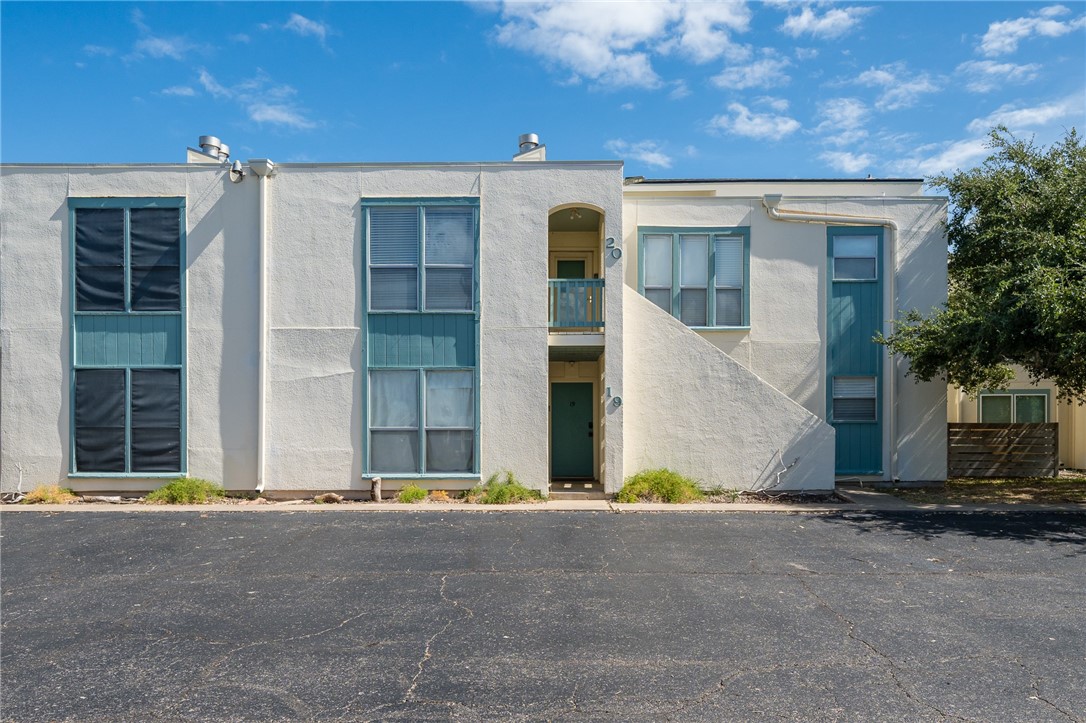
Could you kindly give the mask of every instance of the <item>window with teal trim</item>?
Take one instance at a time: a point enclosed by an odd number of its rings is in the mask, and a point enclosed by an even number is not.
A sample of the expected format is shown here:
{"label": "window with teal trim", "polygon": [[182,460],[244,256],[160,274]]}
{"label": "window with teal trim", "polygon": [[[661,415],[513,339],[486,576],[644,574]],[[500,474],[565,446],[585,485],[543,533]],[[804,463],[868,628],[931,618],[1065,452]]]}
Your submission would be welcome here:
{"label": "window with teal trim", "polygon": [[474,307],[474,275],[476,227],[476,207],[472,205],[427,205],[366,205],[368,237],[369,285],[369,309],[374,312],[397,311],[472,311]]}
{"label": "window with teal trim", "polygon": [[469,369],[374,369],[369,372],[369,468],[371,472],[389,474],[403,473],[454,474],[472,473],[476,470],[475,451],[475,372]]}
{"label": "window with teal trim", "polygon": [[688,326],[728,328],[749,326],[749,228],[687,229],[640,228],[640,290],[647,299]]}
{"label": "window with teal trim", "polygon": [[72,256],[72,296],[71,473],[82,474],[136,475],[183,472],[185,465],[183,437],[184,402],[183,271],[184,214],[183,199],[102,199],[74,198],[69,200]]}

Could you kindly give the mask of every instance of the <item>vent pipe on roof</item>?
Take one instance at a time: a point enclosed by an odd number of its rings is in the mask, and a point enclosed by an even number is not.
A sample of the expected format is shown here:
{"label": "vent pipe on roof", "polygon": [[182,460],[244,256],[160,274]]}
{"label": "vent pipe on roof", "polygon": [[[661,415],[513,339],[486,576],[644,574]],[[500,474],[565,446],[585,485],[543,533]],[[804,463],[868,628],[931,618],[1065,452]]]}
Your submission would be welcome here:
{"label": "vent pipe on roof", "polygon": [[539,138],[537,134],[531,133],[521,134],[518,139],[519,148],[519,152],[522,153],[532,150],[539,146]]}
{"label": "vent pipe on roof", "polygon": [[199,137],[199,146],[204,153],[210,156],[216,157],[221,161],[225,161],[229,159],[230,149],[228,145],[224,143],[217,137],[209,135],[205,135]]}

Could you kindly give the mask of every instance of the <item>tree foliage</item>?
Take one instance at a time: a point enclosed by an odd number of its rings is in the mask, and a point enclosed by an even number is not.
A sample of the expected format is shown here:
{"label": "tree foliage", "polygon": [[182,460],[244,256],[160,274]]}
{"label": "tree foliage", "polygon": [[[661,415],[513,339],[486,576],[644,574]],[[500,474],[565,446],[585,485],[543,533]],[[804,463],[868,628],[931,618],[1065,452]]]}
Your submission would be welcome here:
{"label": "tree foliage", "polygon": [[1034,381],[1046,378],[1057,384],[1061,398],[1086,401],[1086,149],[1074,129],[1047,149],[1013,136],[1005,127],[997,127],[988,135],[991,154],[979,167],[929,179],[930,185],[947,189],[950,201],[947,229],[950,247],[948,303],[925,317],[913,309],[898,319],[893,335],[877,340],[910,360],[911,374],[924,382],[940,377],[974,395],[985,389],[1003,389],[1015,374],[1010,365],[1021,365]]}

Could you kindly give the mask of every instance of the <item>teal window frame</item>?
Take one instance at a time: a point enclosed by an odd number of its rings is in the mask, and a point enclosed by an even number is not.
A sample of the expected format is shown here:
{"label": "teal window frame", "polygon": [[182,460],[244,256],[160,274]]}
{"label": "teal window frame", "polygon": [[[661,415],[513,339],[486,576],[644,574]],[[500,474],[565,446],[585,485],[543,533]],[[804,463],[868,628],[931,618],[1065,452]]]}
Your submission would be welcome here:
{"label": "teal window frame", "polygon": [[983,422],[982,417],[983,408],[982,401],[984,397],[1011,396],[1011,423],[1018,424],[1015,420],[1017,416],[1017,396],[1043,396],[1045,400],[1045,423],[1048,423],[1051,416],[1051,394],[1049,389],[1014,389],[1012,390],[984,390],[978,395],[977,404],[977,420],[981,423],[995,423],[993,422]]}
{"label": "teal window frame", "polygon": [[[480,226],[479,199],[475,197],[428,197],[424,198],[363,198],[361,204],[362,212],[364,265],[363,282],[363,296],[366,312],[376,314],[476,314],[479,307],[479,230]],[[390,206],[417,207],[418,219],[418,260],[415,266],[417,283],[416,309],[373,309],[370,296],[370,221],[369,208]],[[474,250],[472,272],[472,309],[427,309],[425,291],[427,268],[464,268],[459,266],[427,264],[425,252],[425,209],[432,207],[473,207],[474,240]]]}
{"label": "teal window frame", "polygon": [[[638,226],[638,292],[645,297],[645,235],[670,235],[672,239],[672,257],[671,316],[681,320],[680,251],[680,236],[688,234],[708,234],[708,265],[706,325],[688,327],[697,330],[750,330],[750,226],[718,227],[680,227]],[[715,239],[718,236],[743,237],[742,323],[738,325],[724,325],[716,323],[716,278]]]}
{"label": "teal window frame", "polygon": [[[186,274],[187,246],[186,199],[182,197],[68,197],[69,322],[69,461],[68,478],[102,478],[169,479],[188,475],[187,438],[187,308]],[[119,369],[125,371],[125,472],[99,472],[78,470],[76,457],[75,418],[76,371],[90,369]],[[179,309],[172,311],[132,311],[131,306],[131,279],[129,210],[148,208],[177,208],[179,213]],[[168,369],[180,371],[180,462],[178,471],[160,472],[132,472],[132,424],[132,369]],[[76,213],[77,209],[124,209],[124,281],[125,311],[77,311],[76,278]],[[77,318],[94,316],[107,317],[180,317],[179,364],[132,365],[128,364],[80,364],[78,360],[77,339]]]}
{"label": "teal window frame", "polygon": [[[363,312],[362,340],[369,340],[369,317],[388,315],[424,316],[429,315],[458,315],[471,316],[474,320],[475,366],[401,365],[369,365],[369,349],[363,347],[363,359],[365,372],[362,376],[362,443],[363,475],[368,477],[377,476],[390,480],[438,479],[443,480],[480,480],[481,424],[480,413],[481,381],[479,368],[480,352],[479,320],[480,316],[480,285],[479,280],[481,203],[478,197],[461,197],[365,197],[361,199],[362,223],[361,245],[363,254],[361,279]],[[419,215],[418,299],[416,310],[375,310],[371,308],[369,287],[370,253],[369,208],[383,206],[417,206]],[[425,269],[425,232],[424,209],[430,207],[452,207],[469,206],[474,208],[474,242],[472,288],[472,309],[445,309],[425,310],[424,303]],[[473,371],[474,397],[473,471],[466,473],[426,473],[425,426],[425,371]],[[419,372],[419,454],[417,472],[401,472],[391,473],[374,470],[371,463],[370,424],[370,371],[410,371]]]}

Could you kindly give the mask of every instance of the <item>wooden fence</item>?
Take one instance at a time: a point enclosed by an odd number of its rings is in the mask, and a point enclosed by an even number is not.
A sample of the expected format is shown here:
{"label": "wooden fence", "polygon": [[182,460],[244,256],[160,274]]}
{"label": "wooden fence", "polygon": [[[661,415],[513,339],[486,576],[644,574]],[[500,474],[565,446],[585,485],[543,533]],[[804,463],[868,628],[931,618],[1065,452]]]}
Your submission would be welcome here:
{"label": "wooden fence", "polygon": [[1008,424],[982,423],[949,423],[948,428],[948,475],[952,477],[1003,477],[1056,476],[1058,472],[1058,423]]}

